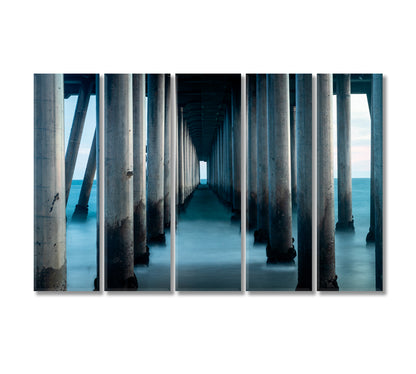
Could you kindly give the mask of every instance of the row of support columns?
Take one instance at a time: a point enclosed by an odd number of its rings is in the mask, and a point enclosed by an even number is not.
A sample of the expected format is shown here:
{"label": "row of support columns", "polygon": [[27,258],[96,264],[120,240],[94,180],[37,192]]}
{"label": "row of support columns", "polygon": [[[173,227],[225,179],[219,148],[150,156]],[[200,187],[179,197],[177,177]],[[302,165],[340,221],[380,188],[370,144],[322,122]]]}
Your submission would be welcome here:
{"label": "row of support columns", "polygon": [[249,159],[248,163],[249,187],[249,228],[256,228],[254,235],[255,242],[267,244],[266,252],[268,264],[283,261],[291,261],[296,255],[292,238],[292,201],[291,160],[290,128],[291,116],[289,90],[289,75],[285,74],[269,75],[259,74],[248,76],[248,141]]}
{"label": "row of support columns", "polygon": [[138,282],[134,273],[134,264],[149,264],[149,250],[146,243],[153,242],[165,242],[165,228],[170,222],[170,162],[171,124],[170,120],[171,110],[171,94],[169,77],[162,74],[147,74],[147,138],[145,124],[146,76],[141,74],[107,74],[105,78],[104,125],[105,137],[105,225],[106,253],[105,258],[107,290],[137,290]]}
{"label": "row of support columns", "polygon": [[298,245],[299,257],[297,290],[312,290],[312,76],[308,74],[296,75],[296,97],[294,105],[290,105],[289,88],[289,76],[284,74],[276,75],[248,75],[247,80],[248,150],[248,203],[249,229],[255,229],[255,241],[267,243],[266,253],[269,263],[292,261],[296,254],[292,237],[292,194],[295,194],[297,203],[293,203],[293,207],[298,207]]}
{"label": "row of support columns", "polygon": [[220,126],[216,129],[216,133],[212,144],[207,166],[208,182],[209,186],[219,197],[223,202],[230,205],[235,214],[232,219],[240,220],[241,206],[241,89],[239,85],[238,87],[232,87],[229,100],[226,104],[224,118]]}
{"label": "row of support columns", "polygon": [[176,169],[178,170],[177,179],[177,193],[178,197],[176,201],[177,208],[183,208],[199,184],[200,178],[199,158],[197,154],[196,148],[193,142],[189,127],[186,120],[184,118],[184,108],[181,107],[178,113],[179,116],[178,121],[177,156],[177,162]]}
{"label": "row of support columns", "polygon": [[[332,90],[333,78],[331,74],[319,74],[317,80],[317,119],[318,135],[317,139],[318,155],[318,197],[318,268],[319,290],[339,290],[335,268],[334,195],[333,175],[332,122]],[[368,241],[375,239],[375,248],[376,272],[375,281],[377,290],[383,289],[383,191],[383,109],[382,74],[373,74],[371,81],[371,92],[367,93],[371,117],[371,180],[370,229],[366,239]],[[351,79],[350,75],[338,75],[337,101],[338,163],[338,222],[335,229],[354,231],[354,223],[352,214],[351,187],[351,169],[350,110]]]}

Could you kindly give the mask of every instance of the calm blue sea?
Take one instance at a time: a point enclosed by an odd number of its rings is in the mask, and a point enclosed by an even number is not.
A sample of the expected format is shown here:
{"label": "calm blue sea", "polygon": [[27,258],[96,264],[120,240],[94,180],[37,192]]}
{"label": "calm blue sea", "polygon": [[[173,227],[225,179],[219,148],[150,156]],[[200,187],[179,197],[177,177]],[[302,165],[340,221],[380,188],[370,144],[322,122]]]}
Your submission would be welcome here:
{"label": "calm blue sea", "polygon": [[[375,291],[375,255],[374,244],[367,245],[365,240],[370,224],[370,178],[352,178],[352,205],[355,227],[355,233],[335,233],[336,256],[335,263],[339,286],[341,291]],[[247,235],[247,289],[252,290],[294,290],[297,283],[297,256],[292,264],[281,264],[270,266],[266,266],[264,245],[254,245],[253,231],[249,231]],[[295,240],[295,249],[297,245],[297,222],[296,211],[292,217],[292,233]],[[337,196],[337,178],[334,182],[335,190],[335,197],[334,206],[336,223],[338,219]]]}
{"label": "calm blue sea", "polygon": [[94,287],[94,280],[96,276],[97,268],[97,247],[96,243],[97,227],[97,219],[96,215],[97,209],[97,196],[96,181],[94,181],[89,202],[89,213],[86,221],[82,222],[72,221],[72,216],[79,197],[80,189],[81,191],[82,180],[73,180],[66,210],[67,220],[67,287],[68,291],[92,291]]}

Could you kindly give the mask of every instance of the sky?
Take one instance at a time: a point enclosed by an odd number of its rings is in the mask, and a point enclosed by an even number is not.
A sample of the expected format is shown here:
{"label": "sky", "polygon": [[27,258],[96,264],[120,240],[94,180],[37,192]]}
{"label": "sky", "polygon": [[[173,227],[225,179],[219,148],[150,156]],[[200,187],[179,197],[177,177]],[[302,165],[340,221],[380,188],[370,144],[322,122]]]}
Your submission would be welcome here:
{"label": "sky", "polygon": [[[370,178],[371,152],[371,123],[367,99],[365,94],[355,94],[351,96],[351,168],[352,178]],[[333,131],[334,161],[334,177],[337,178],[337,118],[336,97],[334,94],[333,99]]]}
{"label": "sky", "polygon": [[[73,180],[82,180],[84,176],[85,171],[96,125],[96,96],[91,94],[89,103],[82,136],[73,178]],[[65,100],[64,112],[65,122],[65,153],[68,144],[70,133],[78,97],[77,95],[73,95],[66,99]]]}

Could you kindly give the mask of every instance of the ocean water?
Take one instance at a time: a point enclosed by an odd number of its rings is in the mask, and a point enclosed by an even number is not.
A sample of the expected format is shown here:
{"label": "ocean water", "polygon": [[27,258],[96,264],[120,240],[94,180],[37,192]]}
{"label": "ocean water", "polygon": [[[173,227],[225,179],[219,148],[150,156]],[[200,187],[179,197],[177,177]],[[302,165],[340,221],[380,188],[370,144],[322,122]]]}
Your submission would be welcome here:
{"label": "ocean water", "polygon": [[213,191],[208,189],[207,185],[201,185],[194,192],[189,204],[184,211],[179,214],[176,235],[176,290],[183,291],[241,291],[241,244],[240,221],[231,221],[232,212],[230,208],[222,204]]}
{"label": "ocean water", "polygon": [[[355,227],[355,233],[342,233],[336,232],[335,236],[336,246],[336,256],[335,263],[340,291],[375,291],[375,249],[374,244],[366,244],[366,237],[370,223],[370,178],[352,178],[352,205]],[[297,256],[292,264],[284,264],[270,265],[266,264],[266,249],[264,244],[254,244],[254,231],[248,231],[246,244],[247,252],[247,290],[256,291],[294,291],[297,284]],[[297,246],[297,219],[295,211],[292,218],[292,234],[295,239],[295,250]],[[335,224],[337,221],[337,179],[335,179]]]}
{"label": "ocean water", "polygon": [[[352,212],[354,217],[355,233],[342,233],[336,232],[335,237],[336,254],[335,263],[340,291],[375,291],[375,244],[366,244],[366,236],[368,232],[370,224],[370,178],[352,178]],[[335,178],[335,222],[338,222],[337,192],[337,181]]]}
{"label": "ocean water", "polygon": [[73,221],[72,216],[76,206],[81,188],[82,180],[73,180],[66,209],[67,223],[67,291],[92,291],[94,288],[94,282],[97,272],[97,219],[96,215],[97,209],[97,188],[96,181],[94,181],[89,201],[89,210],[87,220],[83,222]]}

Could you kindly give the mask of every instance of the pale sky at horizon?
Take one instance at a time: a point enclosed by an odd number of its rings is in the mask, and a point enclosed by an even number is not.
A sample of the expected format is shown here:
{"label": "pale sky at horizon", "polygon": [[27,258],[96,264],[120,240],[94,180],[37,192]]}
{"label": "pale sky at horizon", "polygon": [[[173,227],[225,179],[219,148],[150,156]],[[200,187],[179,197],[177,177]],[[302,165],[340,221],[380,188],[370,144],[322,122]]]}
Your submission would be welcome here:
{"label": "pale sky at horizon", "polygon": [[[371,121],[366,94],[355,94],[351,96],[351,168],[352,178],[370,178],[371,156]],[[337,120],[336,94],[333,97],[333,138],[334,160],[334,178],[337,177]]]}
{"label": "pale sky at horizon", "polygon": [[[73,180],[81,180],[83,179],[94,134],[96,123],[96,96],[91,94],[88,107],[83,131],[79,150],[75,168],[73,178]],[[76,106],[78,97],[77,95],[73,95],[66,99],[65,100],[64,112],[65,124],[65,153],[68,144],[71,128]]]}

